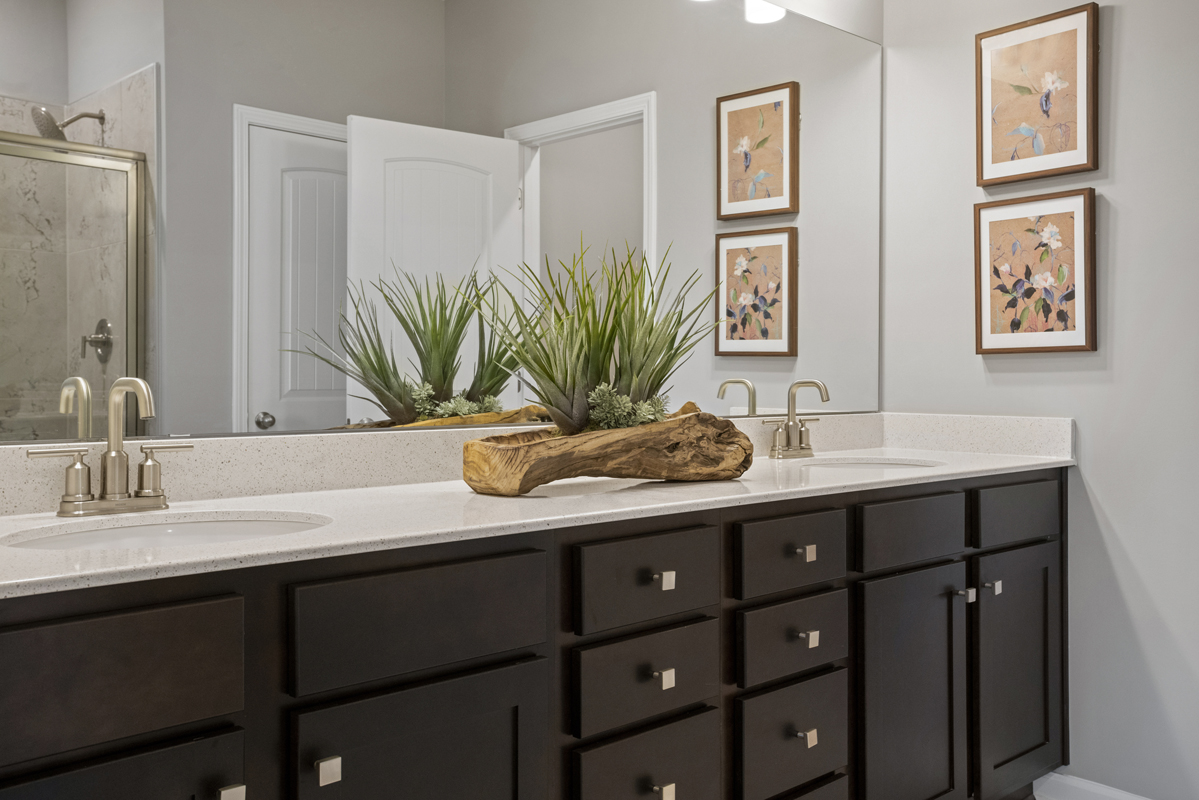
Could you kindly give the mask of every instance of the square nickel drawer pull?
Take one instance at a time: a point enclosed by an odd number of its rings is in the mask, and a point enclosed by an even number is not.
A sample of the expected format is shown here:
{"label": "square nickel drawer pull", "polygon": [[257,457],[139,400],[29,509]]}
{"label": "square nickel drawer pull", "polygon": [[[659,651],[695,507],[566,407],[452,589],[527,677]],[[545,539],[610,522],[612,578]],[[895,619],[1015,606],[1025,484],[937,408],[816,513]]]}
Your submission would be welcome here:
{"label": "square nickel drawer pull", "polygon": [[808,649],[818,648],[820,643],[820,630],[804,631],[792,630],[789,637],[794,641],[806,641]]}
{"label": "square nickel drawer pull", "polygon": [[676,796],[675,791],[676,784],[672,783],[661,786],[655,785],[652,788],[654,793],[661,795],[662,800],[675,800]]}
{"label": "square nickel drawer pull", "polygon": [[809,749],[816,746],[818,743],[818,736],[817,729],[813,729],[806,731],[798,731],[793,735],[797,738],[805,741]]}
{"label": "square nickel drawer pull", "polygon": [[813,544],[805,546],[797,547],[794,552],[798,556],[806,563],[811,563],[817,561],[817,546]]}
{"label": "square nickel drawer pull", "polygon": [[674,688],[676,684],[675,671],[674,667],[666,670],[652,672],[655,679],[661,678],[661,690],[666,690]]}
{"label": "square nickel drawer pull", "polygon": [[654,573],[652,577],[655,582],[660,582],[662,591],[670,591],[676,588],[676,571],[665,571],[660,573]]}

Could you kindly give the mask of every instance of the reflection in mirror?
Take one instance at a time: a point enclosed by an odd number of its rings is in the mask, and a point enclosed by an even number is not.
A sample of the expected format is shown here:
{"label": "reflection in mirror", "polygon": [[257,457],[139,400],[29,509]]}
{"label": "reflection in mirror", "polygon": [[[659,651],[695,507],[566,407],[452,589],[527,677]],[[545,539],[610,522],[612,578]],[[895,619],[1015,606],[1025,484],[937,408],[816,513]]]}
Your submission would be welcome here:
{"label": "reflection in mirror", "polygon": [[[668,290],[699,270],[696,302],[714,286],[716,234],[798,227],[798,356],[788,357],[715,356],[711,340],[703,341],[672,379],[673,406],[689,400],[720,414],[736,410],[743,396],[716,397],[726,379],[752,379],[762,413],[776,413],[795,378],[820,378],[834,399],[822,412],[877,409],[881,53],[878,45],[792,12],[767,25],[746,22],[743,0],[612,0],[589,4],[536,0],[353,0],[285,9],[269,0],[162,0],[122,27],[108,24],[106,15],[76,15],[70,38],[61,0],[28,4],[38,10],[0,31],[0,130],[13,133],[0,152],[0,439],[73,439],[77,422],[55,408],[63,381],[78,375],[99,399],[118,376],[140,376],[152,383],[160,413],[141,430],[149,434],[268,433],[330,428],[386,416],[360,381],[345,377],[339,313],[355,317],[350,284],[378,311],[380,345],[393,350],[397,375],[417,388],[429,376],[409,336],[374,283],[397,283],[396,267],[423,287],[441,275],[449,292],[474,269],[481,283],[529,264],[547,277],[585,241],[594,251],[628,245],[675,264]],[[801,84],[800,213],[717,222],[715,98],[790,81]],[[476,373],[481,330],[475,317],[464,336],[453,394],[469,390]],[[652,97],[647,113],[596,121],[597,110],[619,99]],[[499,400],[511,411],[535,400],[518,377],[508,381]],[[55,69],[35,69],[23,54],[33,45]],[[516,132],[550,129],[561,132],[542,140]],[[103,430],[104,402],[95,402],[95,430]],[[45,140],[52,120],[67,140]]]}

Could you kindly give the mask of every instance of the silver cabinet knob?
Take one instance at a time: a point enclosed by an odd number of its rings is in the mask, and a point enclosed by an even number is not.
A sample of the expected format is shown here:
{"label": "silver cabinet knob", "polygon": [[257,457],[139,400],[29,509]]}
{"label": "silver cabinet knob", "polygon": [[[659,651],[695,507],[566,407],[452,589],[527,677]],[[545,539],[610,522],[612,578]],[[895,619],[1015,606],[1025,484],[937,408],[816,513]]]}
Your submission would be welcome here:
{"label": "silver cabinet knob", "polygon": [[654,573],[652,577],[655,582],[660,582],[662,591],[670,591],[676,588],[676,571],[665,571],[660,573]]}
{"label": "silver cabinet knob", "polygon": [[805,641],[809,649],[818,648],[820,643],[820,630],[805,631],[791,630],[791,639],[797,641]]}
{"label": "silver cabinet knob", "polygon": [[796,738],[805,741],[807,748],[815,747],[818,743],[818,732],[816,728],[805,731],[798,731],[794,734]]}
{"label": "silver cabinet knob", "polygon": [[315,765],[318,775],[319,786],[321,787],[342,781],[342,760],[340,756],[334,756],[316,761]]}
{"label": "silver cabinet knob", "polygon": [[964,590],[956,590],[954,593],[955,596],[962,596],[966,598],[967,604],[975,603],[977,598],[977,590],[973,588],[969,588]]}
{"label": "silver cabinet knob", "polygon": [[984,586],[993,590],[994,594],[997,596],[1003,593],[1003,583],[1001,579],[993,582],[985,583]]}
{"label": "silver cabinet knob", "polygon": [[675,784],[673,783],[661,786],[655,785],[652,788],[653,792],[661,795],[662,800],[675,800]]}
{"label": "silver cabinet knob", "polygon": [[246,786],[243,783],[238,785],[233,785],[219,789],[219,800],[246,800],[247,794]]}
{"label": "silver cabinet knob", "polygon": [[817,560],[817,545],[807,545],[795,549],[795,554],[801,558],[806,563],[811,563]]}
{"label": "silver cabinet knob", "polygon": [[666,690],[674,688],[676,684],[675,668],[671,668],[665,670],[653,672],[653,678],[661,680],[661,686],[662,690]]}
{"label": "silver cabinet knob", "polygon": [[264,430],[268,429],[274,426],[276,422],[276,418],[268,412],[264,411],[257,414],[255,418],[255,423],[258,428]]}

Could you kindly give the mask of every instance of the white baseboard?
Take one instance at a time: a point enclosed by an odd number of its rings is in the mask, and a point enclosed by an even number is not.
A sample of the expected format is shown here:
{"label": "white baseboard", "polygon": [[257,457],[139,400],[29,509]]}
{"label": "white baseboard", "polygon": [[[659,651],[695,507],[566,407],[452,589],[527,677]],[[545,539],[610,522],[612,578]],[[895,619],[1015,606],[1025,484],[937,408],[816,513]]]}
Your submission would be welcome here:
{"label": "white baseboard", "polygon": [[1149,799],[1100,784],[1075,777],[1053,773],[1035,782],[1034,787],[1036,800],[1147,800]]}

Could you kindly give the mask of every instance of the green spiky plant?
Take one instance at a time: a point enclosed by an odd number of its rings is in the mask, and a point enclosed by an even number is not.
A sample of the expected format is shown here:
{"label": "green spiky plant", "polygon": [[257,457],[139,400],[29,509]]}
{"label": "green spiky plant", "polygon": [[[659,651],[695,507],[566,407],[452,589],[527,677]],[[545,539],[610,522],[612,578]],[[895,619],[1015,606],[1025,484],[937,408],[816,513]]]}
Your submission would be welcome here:
{"label": "green spiky plant", "polygon": [[[466,399],[489,410],[498,403],[497,399],[504,390],[511,376],[518,367],[510,348],[493,325],[489,325],[481,314],[478,326],[478,354],[472,383],[464,394]],[[485,296],[490,299],[492,307],[500,308],[499,281],[492,276],[481,288],[475,281],[470,284],[472,294],[467,299],[475,309],[478,305],[477,298]],[[501,322],[505,327],[512,322],[512,313],[507,313]]]}
{"label": "green spiky plant", "polygon": [[353,321],[347,316],[344,309],[340,311],[338,337],[344,356],[331,344],[317,333],[304,333],[319,350],[310,345],[301,350],[291,350],[287,352],[307,353],[356,381],[367,389],[374,397],[354,396],[372,403],[398,424],[414,422],[418,416],[414,398],[414,386],[398,368],[390,344],[384,342],[379,326],[376,306],[366,295],[363,287],[348,284],[347,295],[353,310]]}
{"label": "green spiky plant", "polygon": [[[712,294],[691,309],[685,305],[686,293],[698,283],[698,273],[691,276],[671,299],[666,299],[662,286],[669,271],[663,259],[662,277],[655,279],[644,258],[639,262],[631,249],[625,259],[602,260],[599,270],[588,270],[584,262],[587,249],[583,248],[555,277],[547,261],[545,278],[525,264],[514,275],[536,308],[528,313],[510,289],[503,287],[511,303],[511,316],[505,319],[495,298],[479,298],[480,311],[509,348],[533,390],[563,434],[572,435],[589,427],[617,427],[661,418],[664,412],[663,385],[686,359],[693,347],[713,326],[698,321]],[[600,413],[592,420],[593,404]],[[656,398],[656,405],[642,405]]]}

